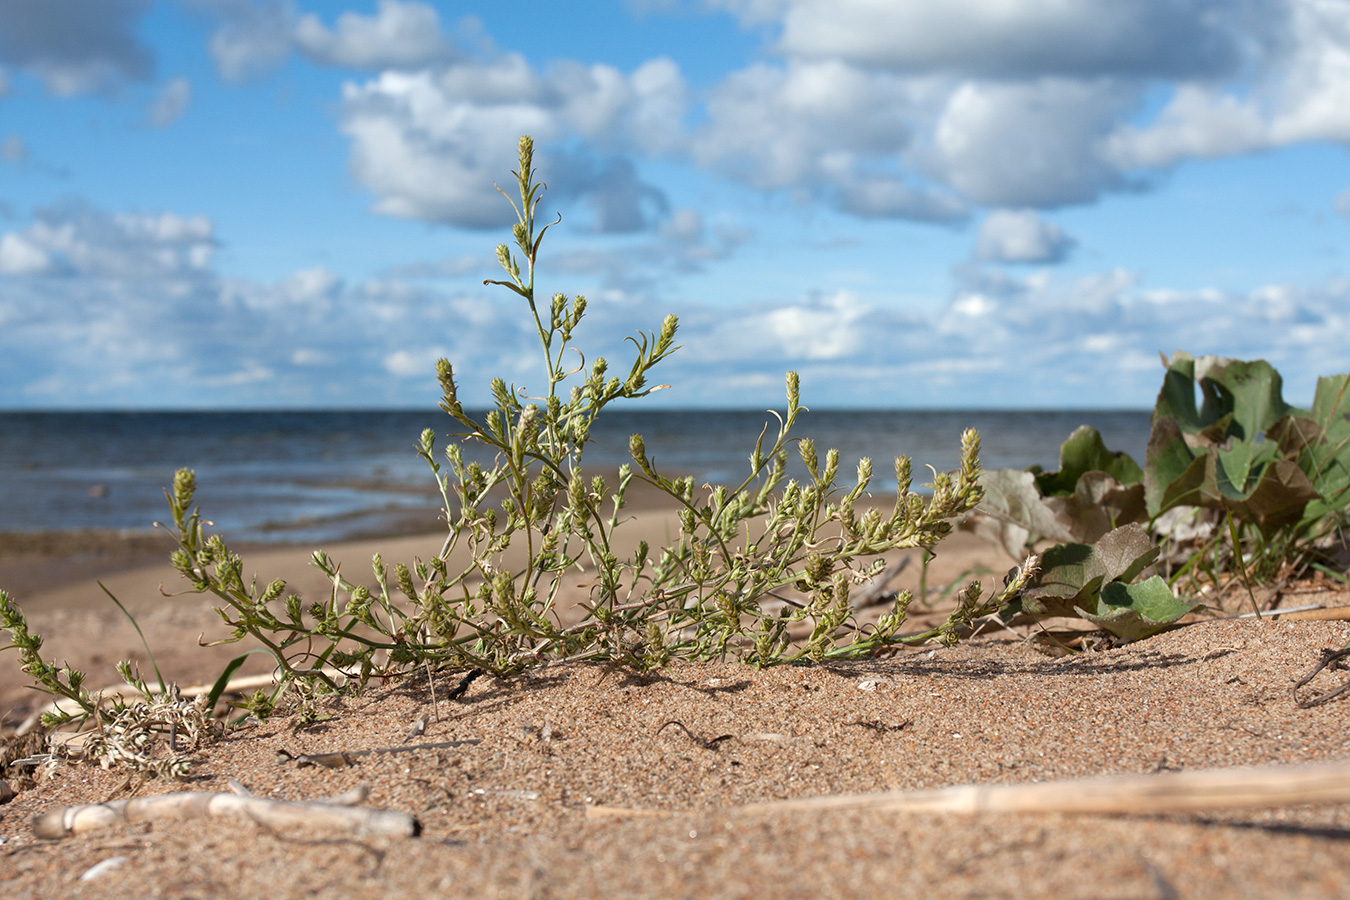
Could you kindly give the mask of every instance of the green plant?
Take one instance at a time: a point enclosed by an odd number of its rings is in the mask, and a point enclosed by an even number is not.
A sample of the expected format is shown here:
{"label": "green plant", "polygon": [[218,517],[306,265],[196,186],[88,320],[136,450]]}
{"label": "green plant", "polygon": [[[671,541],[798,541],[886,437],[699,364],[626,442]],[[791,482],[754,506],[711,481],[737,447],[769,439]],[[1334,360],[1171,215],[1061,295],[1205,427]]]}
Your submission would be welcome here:
{"label": "green plant", "polygon": [[21,670],[34,680],[36,689],[72,703],[79,712],[66,711],[60,707],[42,716],[42,726],[50,728],[77,721],[82,722],[97,714],[98,700],[84,688],[85,674],[67,665],[59,666],[42,658],[40,651],[43,643],[42,637],[31,633],[24,613],[7,592],[0,590],[0,627],[9,633],[11,643],[2,649],[14,649],[18,651]]}
{"label": "green plant", "polygon": [[[1240,584],[1254,604],[1253,585],[1268,583],[1315,560],[1320,542],[1344,528],[1350,496],[1350,374],[1319,379],[1311,410],[1299,410],[1284,403],[1280,374],[1264,360],[1242,361],[1177,353],[1170,359],[1155,408],[1144,467],[1125,454],[1108,451],[1096,430],[1082,426],[1063,444],[1058,472],[1002,470],[986,473],[984,509],[997,519],[997,537],[1012,546],[1047,539],[1064,542],[1047,552],[1040,579],[1020,601],[1025,611],[1071,615],[1078,612],[1123,636],[1138,637],[1164,626],[1200,604],[1184,597]],[[1074,572],[1077,560],[1090,557],[1114,560],[1097,583]],[[1159,573],[1140,585],[1129,583],[1151,566]]]}
{"label": "green plant", "polygon": [[[184,777],[192,770],[190,752],[215,739],[222,728],[210,715],[220,692],[215,690],[193,702],[179,697],[176,686],[165,684],[137,622],[121,602],[100,584],[140,635],[158,679],[159,690],[152,689],[127,660],[115,665],[124,682],[139,692],[142,698],[128,702],[118,695],[109,701],[84,689],[85,675],[67,665],[57,666],[41,657],[42,637],[31,634],[25,615],[9,594],[0,589],[0,626],[9,632],[12,643],[3,649],[18,649],[22,671],[36,681],[34,688],[69,703],[42,714],[41,725],[49,730],[68,724],[95,723],[94,732],[76,749],[66,743],[52,745],[54,756],[95,760],[106,768],[121,766],[148,777]],[[155,744],[167,736],[167,751],[159,752]]]}
{"label": "green plant", "polygon": [[[961,590],[955,610],[942,625],[919,634],[900,634],[910,597],[906,592],[875,625],[858,625],[849,601],[849,586],[866,581],[885,566],[880,554],[898,548],[932,549],[980,499],[977,433],[963,435],[961,465],[955,473],[935,473],[927,499],[910,490],[910,462],[895,461],[898,490],[890,509],[863,508],[872,472],[871,460],[860,460],[852,487],[838,486],[839,453],[831,449],[822,459],[811,441],[788,436],[802,411],[797,374],[787,375],[787,406],[772,437],[766,424],[750,456],[750,474],[737,486],[696,487],[693,479],[661,475],[640,434],[629,441],[633,464],[622,466],[613,480],[583,472],[583,457],[595,419],[613,402],[641,398],[662,386],[648,383],[650,371],[675,351],[676,318],[668,315],[659,331],[631,336],[635,357],[625,375],[612,375],[603,356],[588,364],[572,340],[586,309],[585,298],[554,294],[546,304],[536,297],[535,272],[541,243],[551,224],[536,226],[543,185],[534,180],[531,140],[520,140],[513,250],[502,244],[496,254],[507,278],[485,283],[506,288],[528,308],[543,352],[546,385],[537,397],[498,378],[491,383],[493,406],[479,419],[461,404],[451,363],[437,363],[443,408],[462,429],[454,438],[476,442],[494,454],[491,466],[467,460],[455,441],[439,456],[433,431],[423,432],[418,449],[438,480],[449,533],[435,558],[389,568],[377,554],[370,586],[352,580],[322,551],[312,559],[333,585],[327,598],[307,605],[281,582],[245,584],[242,561],[218,535],[207,535],[199,511],[192,507],[195,478],[180,470],[168,498],[179,543],[173,562],[196,591],[213,593],[234,641],[251,635],[273,654],[282,679],[317,679],[333,689],[344,675],[359,687],[367,678],[427,665],[511,673],[547,660],[601,660],[644,671],[680,659],[742,658],[755,665],[867,655],[901,644],[956,640],[961,627],[1009,602],[1035,571],[1034,559],[1016,571],[1002,590],[987,595],[976,582]],[[678,505],[680,529],[670,546],[654,549],[644,542],[622,557],[613,538],[626,522],[625,496],[634,479],[656,487]],[[564,580],[582,570],[591,577],[580,620],[565,624],[558,614]],[[793,442],[809,474],[804,482],[784,479],[788,450]],[[794,641],[790,628],[806,632]]]}
{"label": "green plant", "polygon": [[[1202,548],[1204,554],[1227,554],[1227,562],[1246,584],[1271,582],[1287,566],[1312,551],[1314,542],[1342,528],[1350,495],[1350,374],[1320,378],[1311,410],[1296,409],[1283,402],[1281,376],[1263,359],[1249,362],[1174,354],[1155,412],[1146,465],[1145,489],[1149,513],[1155,519],[1175,508],[1194,507],[1214,511],[1221,519],[1220,540]],[[1202,392],[1202,405],[1195,405],[1196,387]],[[1198,560],[1188,568],[1197,570],[1203,560]]]}

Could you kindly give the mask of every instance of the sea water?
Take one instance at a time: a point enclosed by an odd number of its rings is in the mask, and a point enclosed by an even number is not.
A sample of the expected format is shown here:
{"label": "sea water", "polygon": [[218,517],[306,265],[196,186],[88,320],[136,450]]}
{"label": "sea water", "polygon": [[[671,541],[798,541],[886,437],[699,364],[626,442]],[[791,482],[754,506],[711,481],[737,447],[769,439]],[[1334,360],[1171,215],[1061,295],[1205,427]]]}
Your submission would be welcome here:
{"label": "sea water", "polygon": [[[221,532],[234,541],[325,541],[435,525],[439,504],[434,479],[416,447],[423,428],[434,429],[441,449],[462,429],[453,419],[434,411],[98,412],[0,413],[0,532],[36,532],[87,529],[142,530],[170,517],[164,494],[180,466],[196,471],[198,505]],[[916,486],[929,478],[927,465],[944,472],[958,465],[961,430],[972,426],[981,432],[983,467],[1057,467],[1059,446],[1079,424],[1099,428],[1109,448],[1126,451],[1141,462],[1149,431],[1148,411],[848,411],[802,412],[792,435],[813,438],[821,458],[831,446],[841,451],[840,481],[850,482],[860,456],[873,458],[873,492],[894,490],[892,458],[904,454],[912,459]],[[628,436],[639,432],[662,473],[695,475],[699,482],[737,484],[749,474],[749,454],[767,424],[766,448],[776,434],[777,420],[765,411],[608,411],[598,420],[585,456],[587,469],[614,471],[628,459]],[[468,442],[465,456],[489,460]]]}

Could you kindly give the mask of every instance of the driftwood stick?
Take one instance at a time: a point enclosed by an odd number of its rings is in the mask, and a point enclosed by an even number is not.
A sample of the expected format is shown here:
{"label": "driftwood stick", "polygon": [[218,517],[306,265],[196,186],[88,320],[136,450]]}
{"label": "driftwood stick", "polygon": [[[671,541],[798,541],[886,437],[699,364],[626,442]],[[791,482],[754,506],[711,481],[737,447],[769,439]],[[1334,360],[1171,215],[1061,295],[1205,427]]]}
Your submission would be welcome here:
{"label": "driftwood stick", "polygon": [[[935,790],[882,792],[775,801],[735,807],[730,811],[746,813],[786,813],[868,809],[899,812],[995,813],[999,812],[1146,815],[1242,808],[1251,809],[1282,807],[1312,803],[1350,803],[1350,759],[1325,764],[1231,768],[1083,779],[1021,785],[965,785]],[[652,810],[625,811],[611,807],[591,807],[587,817],[600,818],[660,814]]]}
{"label": "driftwood stick", "polygon": [[235,793],[183,792],[90,804],[67,806],[52,810],[34,819],[32,826],[35,835],[43,839],[54,840],[122,823],[189,819],[207,816],[223,816],[249,820],[268,827],[294,826],[309,829],[333,830],[359,835],[418,836],[421,824],[413,815],[394,811],[360,806],[368,794],[368,788],[361,787],[328,800],[300,802],[286,801],[241,794]]}

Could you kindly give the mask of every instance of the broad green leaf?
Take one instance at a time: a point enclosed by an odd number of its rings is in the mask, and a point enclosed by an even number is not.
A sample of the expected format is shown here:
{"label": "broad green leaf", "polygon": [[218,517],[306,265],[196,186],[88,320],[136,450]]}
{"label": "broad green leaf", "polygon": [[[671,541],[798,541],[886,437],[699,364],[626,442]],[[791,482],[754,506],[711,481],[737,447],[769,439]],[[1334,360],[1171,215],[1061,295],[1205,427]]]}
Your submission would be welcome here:
{"label": "broad green leaf", "polygon": [[1156,515],[1178,506],[1216,507],[1222,505],[1215,472],[1216,462],[1213,453],[1203,453],[1192,458],[1188,466],[1171,480],[1160,485],[1160,492],[1156,499],[1156,505],[1150,501],[1150,513]]}
{"label": "broad green leaf", "polygon": [[1342,436],[1350,432],[1350,373],[1345,375],[1325,376],[1318,379],[1313,406],[1309,417],[1329,434],[1334,432]]}
{"label": "broad green leaf", "polygon": [[1169,418],[1175,421],[1181,430],[1197,433],[1203,426],[1195,397],[1195,359],[1189,354],[1178,350],[1168,361],[1163,383],[1156,402],[1153,416],[1155,423],[1161,418]]}
{"label": "broad green leaf", "polygon": [[1265,469],[1280,453],[1279,445],[1273,440],[1254,441],[1233,439],[1227,446],[1216,449],[1216,485],[1221,496],[1231,500],[1245,499],[1262,475]]}
{"label": "broad green leaf", "polygon": [[[1145,484],[1145,496],[1149,515],[1155,517],[1177,503],[1172,487],[1195,463],[1196,457],[1185,441],[1179,419],[1172,415],[1160,415],[1155,413],[1146,453]],[[1163,409],[1163,401],[1160,394],[1159,410]]]}
{"label": "broad green leaf", "polygon": [[1291,408],[1282,399],[1282,377],[1266,360],[1243,361],[1213,357],[1205,357],[1196,362],[1195,375],[1203,390],[1207,381],[1215,385],[1215,411],[1218,415],[1232,413],[1233,419],[1228,431],[1241,440],[1254,441],[1263,434],[1279,419],[1289,414]]}
{"label": "broad green leaf", "polygon": [[1040,475],[1035,479],[1042,496],[1061,496],[1073,493],[1081,477],[1089,472],[1097,471],[1106,473],[1123,485],[1130,485],[1143,480],[1143,470],[1127,453],[1108,450],[1097,429],[1085,425],[1078,427],[1060,447],[1060,471]]}
{"label": "broad green leaf", "polygon": [[1157,575],[1134,585],[1115,580],[1104,585],[1094,614],[1079,607],[1077,611],[1082,618],[1120,637],[1130,640],[1138,640],[1156,633],[1177,621],[1201,604],[1176,598],[1164,579]]}
{"label": "broad green leaf", "polygon": [[[1204,436],[1206,443],[1222,443],[1225,437],[1233,436],[1241,440],[1255,440],[1281,418],[1295,411],[1282,399],[1282,378],[1266,360],[1243,361],[1214,356],[1194,357],[1178,351],[1170,360],[1154,410],[1154,421],[1164,418],[1173,418],[1183,434]],[[1202,396],[1200,408],[1196,406],[1196,389]]]}
{"label": "broad green leaf", "polygon": [[1149,565],[1155,560],[1158,554],[1146,529],[1136,522],[1111,531],[1093,545],[1095,562],[1108,581],[1115,580],[1132,581]]}
{"label": "broad green leaf", "polygon": [[1282,435],[1282,444],[1289,455],[1298,459],[1301,469],[1307,474],[1320,497],[1306,507],[1300,528],[1310,527],[1330,513],[1340,513],[1350,501],[1350,374],[1319,378],[1313,405],[1307,418],[1291,417]]}
{"label": "broad green leaf", "polygon": [[1036,583],[1021,594],[1023,610],[1035,615],[1075,615],[1074,608],[1080,606],[1095,608],[1100,591],[1106,583],[1119,580],[1132,581],[1159,555],[1146,530],[1139,524],[1133,523],[1113,530],[1092,545],[1077,543],[1063,544],[1049,549],[1042,555],[1041,570]]}

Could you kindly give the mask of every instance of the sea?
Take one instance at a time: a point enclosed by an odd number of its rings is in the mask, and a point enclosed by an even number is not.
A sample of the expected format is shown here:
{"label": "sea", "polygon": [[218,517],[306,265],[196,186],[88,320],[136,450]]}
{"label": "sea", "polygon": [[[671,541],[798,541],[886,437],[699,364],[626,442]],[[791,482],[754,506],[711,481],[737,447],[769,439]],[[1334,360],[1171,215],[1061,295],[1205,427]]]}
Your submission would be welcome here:
{"label": "sea", "polygon": [[[232,542],[315,543],[433,528],[440,508],[434,477],[416,449],[423,429],[433,428],[442,450],[463,428],[441,411],[323,411],[149,412],[0,412],[0,533],[25,533],[87,530],[147,531],[170,518],[165,493],[179,467],[195,471],[201,514]],[[932,411],[814,410],[801,413],[791,435],[813,438],[821,458],[831,446],[841,452],[841,481],[851,480],[860,456],[873,458],[873,492],[894,491],[893,458],[904,454],[912,459],[915,486],[928,479],[928,466],[943,472],[958,465],[961,431],[972,426],[981,432],[984,468],[1058,467],[1059,445],[1080,425],[1096,426],[1111,449],[1126,451],[1142,462],[1149,431],[1149,411],[1125,410],[1051,411]],[[584,458],[587,469],[612,472],[629,459],[628,436],[639,432],[662,474],[694,476],[701,483],[739,484],[749,473],[749,456],[763,427],[775,435],[778,421],[764,410],[610,410],[598,419]],[[490,460],[467,442],[465,457]],[[794,452],[791,456],[797,475],[803,472]]]}

